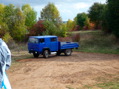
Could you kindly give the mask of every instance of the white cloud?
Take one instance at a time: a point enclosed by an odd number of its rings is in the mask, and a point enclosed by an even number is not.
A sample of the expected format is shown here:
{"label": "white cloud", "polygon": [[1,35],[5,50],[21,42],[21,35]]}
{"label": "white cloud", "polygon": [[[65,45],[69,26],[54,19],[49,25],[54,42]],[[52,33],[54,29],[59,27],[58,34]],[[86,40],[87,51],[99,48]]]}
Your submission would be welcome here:
{"label": "white cloud", "polygon": [[36,6],[32,6],[33,8],[37,13],[37,19],[39,19],[40,15],[41,10],[42,12],[42,7],[43,9],[45,5],[39,5],[41,6],[38,5]]}
{"label": "white cloud", "polygon": [[64,3],[56,4],[56,6],[58,9],[60,13],[62,18],[64,19],[62,20],[68,20],[69,19],[73,20],[78,13],[85,12],[89,10],[87,9],[91,6],[91,2],[89,5],[89,3],[85,3],[81,2],[82,3],[74,3],[70,4],[68,3]]}
{"label": "white cloud", "polygon": [[41,11],[42,9],[43,7],[44,9],[44,5],[39,5],[41,6],[31,6],[37,11]]}
{"label": "white cloud", "polygon": [[77,4],[73,4],[72,7],[76,9],[80,9],[89,7],[91,5],[87,3],[75,3]]}

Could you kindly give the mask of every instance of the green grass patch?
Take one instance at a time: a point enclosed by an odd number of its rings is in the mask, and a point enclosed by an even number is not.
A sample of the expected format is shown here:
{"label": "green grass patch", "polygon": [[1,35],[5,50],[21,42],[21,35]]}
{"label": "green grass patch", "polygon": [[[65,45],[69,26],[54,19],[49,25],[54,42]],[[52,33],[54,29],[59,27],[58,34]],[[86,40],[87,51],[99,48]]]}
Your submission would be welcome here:
{"label": "green grass patch", "polygon": [[92,85],[84,85],[83,87],[75,88],[78,89],[119,89],[119,80],[118,82],[115,78],[115,80],[113,80],[106,82],[99,83]]}
{"label": "green grass patch", "polygon": [[[78,51],[83,52],[87,52],[100,53],[115,54],[119,54],[119,42],[117,42],[115,36],[114,35],[106,34],[105,34],[101,31],[80,31],[76,33],[77,35],[77,33],[80,34],[80,43],[79,41],[80,46],[78,50]],[[72,33],[73,34],[75,34],[75,33],[76,32]]]}
{"label": "green grass patch", "polygon": [[87,34],[91,33],[95,33],[99,32],[97,33],[101,32],[101,30],[97,30],[91,31],[93,30],[89,30],[87,31],[75,31],[71,32],[72,34],[79,33],[83,34],[87,33],[85,34],[89,33]]}
{"label": "green grass patch", "polygon": [[114,50],[102,49],[79,49],[77,50],[73,50],[76,51],[81,52],[85,52],[98,53],[111,54],[119,54],[119,50]]}
{"label": "green grass patch", "polygon": [[33,58],[33,55],[29,54],[28,51],[12,51],[12,62],[16,62],[17,60],[24,59]]}
{"label": "green grass patch", "polygon": [[105,82],[107,83],[102,83],[95,85],[101,88],[102,89],[119,89],[119,82]]}
{"label": "green grass patch", "polygon": [[[114,75],[109,74],[109,75],[104,76],[106,77],[101,77],[101,76],[96,78],[95,81],[96,79],[97,83],[90,85],[85,85],[81,87],[78,88],[81,89],[119,89],[119,78],[118,74],[114,74]],[[110,79],[110,77],[111,77],[111,78]]]}

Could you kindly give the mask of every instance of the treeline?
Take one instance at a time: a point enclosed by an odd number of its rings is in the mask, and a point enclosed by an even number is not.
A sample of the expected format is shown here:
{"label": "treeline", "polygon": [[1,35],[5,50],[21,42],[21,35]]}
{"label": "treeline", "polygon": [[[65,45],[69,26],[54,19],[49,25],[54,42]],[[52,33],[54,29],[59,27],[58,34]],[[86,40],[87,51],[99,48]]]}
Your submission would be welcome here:
{"label": "treeline", "polygon": [[119,0],[107,0],[107,3],[106,4],[94,3],[93,6],[91,6],[89,10],[89,15],[88,13],[91,23],[92,21],[95,25],[95,29],[96,28],[100,27],[105,33],[110,33],[115,35],[117,39],[118,37],[119,39],[119,24],[118,26],[119,20]]}
{"label": "treeline", "polygon": [[11,39],[17,41],[21,41],[25,40],[28,36],[35,35],[56,35],[62,37],[66,37],[68,32],[71,31],[83,30],[96,29],[101,29],[106,33],[113,33],[118,39],[119,37],[119,24],[118,26],[119,20],[119,0],[107,0],[107,3],[105,4],[98,3],[94,3],[89,9],[88,13],[81,13],[77,14],[74,20],[68,20],[67,22],[63,22],[59,12],[56,6],[52,3],[50,3],[44,7],[40,13],[41,15],[38,21],[37,18],[37,14],[31,6],[27,4],[22,6],[23,7],[17,7],[12,4],[5,6],[7,5],[0,4],[0,34],[6,42],[10,41]]}
{"label": "treeline", "polygon": [[6,6],[2,4],[0,4],[0,36],[7,42],[11,41],[9,40],[22,41],[24,39],[26,34],[28,33],[28,29],[30,29],[36,22],[36,17],[37,13],[33,10],[34,9],[29,6],[31,5],[24,5],[20,8],[21,7],[16,7],[12,4]]}
{"label": "treeline", "polygon": [[[37,22],[37,14],[31,6],[27,4],[22,6],[23,7],[17,7],[12,4],[6,5],[0,4],[0,37],[2,37],[6,42],[10,42],[12,40],[18,42],[26,40],[29,37],[27,36],[40,35],[55,35],[59,36],[64,37],[66,36],[67,28],[66,30],[66,25],[63,24],[61,19],[60,14],[56,7],[53,3],[49,3],[42,11],[41,13],[41,17]],[[48,13],[49,12],[51,13]]]}

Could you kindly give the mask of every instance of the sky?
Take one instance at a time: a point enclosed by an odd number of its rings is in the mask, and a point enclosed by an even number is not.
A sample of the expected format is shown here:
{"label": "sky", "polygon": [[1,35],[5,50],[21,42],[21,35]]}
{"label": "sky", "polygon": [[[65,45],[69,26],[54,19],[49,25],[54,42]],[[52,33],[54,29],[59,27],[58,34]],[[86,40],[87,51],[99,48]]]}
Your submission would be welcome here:
{"label": "sky", "polygon": [[54,3],[60,13],[60,15],[63,21],[67,21],[68,19],[73,20],[76,16],[78,13],[82,13],[83,12],[88,13],[89,8],[93,5],[94,2],[98,2],[104,4],[102,3],[106,3],[106,0],[0,0],[0,3],[5,4],[3,5],[14,4],[16,6],[21,6],[25,4],[30,4],[30,5],[37,13],[37,18],[41,17],[40,16],[40,12],[42,11],[42,7],[43,9],[50,1],[50,3]]}

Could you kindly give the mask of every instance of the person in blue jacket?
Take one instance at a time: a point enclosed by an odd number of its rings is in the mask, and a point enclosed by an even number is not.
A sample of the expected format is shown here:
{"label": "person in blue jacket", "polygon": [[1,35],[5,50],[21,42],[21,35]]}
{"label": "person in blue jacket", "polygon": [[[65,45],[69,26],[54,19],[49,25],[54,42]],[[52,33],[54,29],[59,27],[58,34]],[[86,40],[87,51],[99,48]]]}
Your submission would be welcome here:
{"label": "person in blue jacket", "polygon": [[6,43],[0,38],[0,89],[11,89],[11,87],[7,76],[5,71],[8,70],[11,64],[11,53]]}

